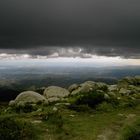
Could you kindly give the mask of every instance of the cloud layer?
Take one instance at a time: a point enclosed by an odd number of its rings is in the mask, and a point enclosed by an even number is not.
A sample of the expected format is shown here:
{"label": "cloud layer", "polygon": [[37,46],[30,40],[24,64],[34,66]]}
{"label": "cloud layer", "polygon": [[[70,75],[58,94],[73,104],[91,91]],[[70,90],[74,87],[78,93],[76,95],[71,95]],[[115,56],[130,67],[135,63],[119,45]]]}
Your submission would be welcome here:
{"label": "cloud layer", "polygon": [[5,58],[5,54],[16,55],[17,53],[17,57],[19,55],[30,55],[27,57],[38,58],[50,58],[55,57],[53,58],[60,57],[71,57],[76,58],[74,57],[87,58],[92,58],[93,55],[103,56],[112,57],[117,57],[117,56],[128,59],[128,58],[135,59],[140,59],[140,48],[136,47],[115,47],[107,46],[109,47],[101,46],[94,47],[92,46],[85,46],[87,47],[81,46],[69,46],[65,47],[53,46],[48,47],[47,46],[43,47],[32,47],[28,48],[12,49],[0,49],[1,58]]}
{"label": "cloud layer", "polygon": [[0,2],[0,53],[17,54],[28,54],[33,57],[43,56],[50,57],[81,57],[83,58],[92,57],[92,55],[111,56],[118,56],[126,58],[140,58],[140,11],[139,4],[140,6],[140,1],[136,0],[93,0],[40,0],[26,0],[22,1],[16,0],[5,0]]}

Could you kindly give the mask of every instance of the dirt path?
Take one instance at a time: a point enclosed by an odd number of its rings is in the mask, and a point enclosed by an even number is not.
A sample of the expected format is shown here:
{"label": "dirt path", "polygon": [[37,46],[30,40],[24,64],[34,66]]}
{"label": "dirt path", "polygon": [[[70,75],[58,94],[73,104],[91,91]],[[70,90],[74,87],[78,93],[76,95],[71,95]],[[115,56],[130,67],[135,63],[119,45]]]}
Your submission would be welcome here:
{"label": "dirt path", "polygon": [[97,140],[119,140],[119,134],[120,130],[123,126],[129,122],[130,123],[134,121],[136,117],[136,114],[127,114],[129,115],[121,114],[117,114],[121,116],[123,116],[121,117],[126,119],[122,119],[116,122],[115,122],[110,126],[108,126],[105,130],[104,129],[102,133],[97,136]]}

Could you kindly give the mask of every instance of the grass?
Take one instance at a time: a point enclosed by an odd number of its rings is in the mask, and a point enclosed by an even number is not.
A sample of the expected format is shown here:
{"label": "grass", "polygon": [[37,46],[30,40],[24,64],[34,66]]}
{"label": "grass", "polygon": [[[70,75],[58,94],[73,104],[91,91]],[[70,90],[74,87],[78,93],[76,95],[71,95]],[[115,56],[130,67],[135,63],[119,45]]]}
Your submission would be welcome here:
{"label": "grass", "polygon": [[[66,140],[64,139],[71,140],[69,139],[78,140],[86,140],[84,139],[92,140],[97,139],[98,135],[102,134],[107,129],[111,129],[119,126],[119,128],[120,128],[124,125],[126,117],[129,113],[135,113],[138,115],[139,112],[132,110],[128,111],[130,110],[117,110],[113,112],[102,113],[100,112],[94,112],[89,114],[87,113],[67,112],[67,110],[64,110],[62,114],[64,118],[68,118],[64,121],[63,130],[63,131],[64,132],[60,133],[51,134],[55,136],[56,137],[53,139],[57,139]],[[119,131],[120,129],[114,129],[112,133],[118,134],[119,136]],[[124,114],[124,116],[119,116],[119,114]],[[74,117],[69,116],[73,113]],[[67,136],[66,134],[67,132]]]}
{"label": "grass", "polygon": [[5,116],[1,116],[0,119],[0,139],[3,140],[33,140],[37,138],[37,136],[35,132],[35,128],[30,122],[26,121],[23,119],[16,118],[16,117],[11,115],[7,115]]}
{"label": "grass", "polygon": [[121,138],[119,139],[124,140],[140,140],[140,117],[134,121],[131,123],[130,123],[123,127],[122,132],[121,130],[122,135],[121,133]]}
{"label": "grass", "polygon": [[[126,124],[130,123],[131,125],[131,120],[136,120],[140,114],[140,105],[136,106],[137,107],[117,108],[113,108],[109,102],[108,104],[104,102],[98,106],[94,110],[90,108],[84,107],[80,111],[76,111],[62,106],[58,107],[58,111],[53,111],[53,105],[46,107],[42,107],[40,111],[37,111],[29,113],[13,113],[13,117],[14,117],[19,120],[29,122],[37,129],[32,132],[38,135],[39,136],[34,139],[37,140],[89,140],[103,140],[104,136],[107,140],[120,140],[119,138],[121,137],[123,130],[120,128],[125,128]],[[5,114],[10,116],[11,112],[7,112],[5,113],[3,108],[0,114],[2,116]],[[132,114],[134,114],[133,118],[129,118],[128,116]],[[83,110],[87,108],[87,111]]]}

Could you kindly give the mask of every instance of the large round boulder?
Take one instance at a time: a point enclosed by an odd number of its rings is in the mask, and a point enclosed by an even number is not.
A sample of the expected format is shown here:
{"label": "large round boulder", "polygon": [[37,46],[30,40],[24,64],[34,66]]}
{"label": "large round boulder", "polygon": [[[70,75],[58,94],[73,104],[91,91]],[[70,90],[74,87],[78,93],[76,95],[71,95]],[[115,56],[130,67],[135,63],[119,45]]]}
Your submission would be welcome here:
{"label": "large round boulder", "polygon": [[33,91],[25,91],[21,93],[16,97],[16,99],[9,102],[10,107],[11,106],[18,105],[22,105],[23,106],[27,104],[35,104],[44,103],[48,101],[44,98],[46,97],[44,97],[38,93]]}
{"label": "large round boulder", "polygon": [[43,95],[44,95],[44,96],[49,102],[49,98],[50,99],[52,103],[52,99],[57,100],[55,99],[59,100],[60,98],[60,100],[64,98],[69,96],[70,92],[66,89],[61,87],[55,86],[50,86],[46,88]]}

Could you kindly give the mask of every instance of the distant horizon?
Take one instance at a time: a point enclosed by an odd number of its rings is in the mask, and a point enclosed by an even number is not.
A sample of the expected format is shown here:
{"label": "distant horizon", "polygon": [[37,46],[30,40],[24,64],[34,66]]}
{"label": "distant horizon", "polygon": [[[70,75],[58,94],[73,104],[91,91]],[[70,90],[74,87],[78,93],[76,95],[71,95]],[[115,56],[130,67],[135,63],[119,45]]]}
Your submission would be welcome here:
{"label": "distant horizon", "polygon": [[0,53],[0,57],[4,57],[1,59],[0,60],[0,64],[1,66],[4,65],[6,66],[6,64],[9,65],[17,65],[21,66],[23,65],[28,66],[30,63],[30,66],[38,65],[39,66],[47,65],[50,66],[72,66],[70,67],[76,66],[83,67],[81,66],[94,67],[103,67],[120,66],[140,66],[140,59],[129,59],[118,57],[111,57],[101,56],[93,55],[89,58],[85,58],[75,57],[76,58],[70,57],[50,57],[48,58],[44,56],[45,57],[38,56],[38,58],[32,58],[30,55],[26,54],[17,55],[13,54],[5,54],[1,55]]}

